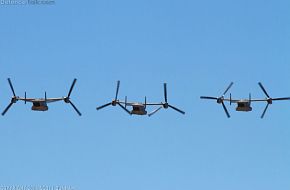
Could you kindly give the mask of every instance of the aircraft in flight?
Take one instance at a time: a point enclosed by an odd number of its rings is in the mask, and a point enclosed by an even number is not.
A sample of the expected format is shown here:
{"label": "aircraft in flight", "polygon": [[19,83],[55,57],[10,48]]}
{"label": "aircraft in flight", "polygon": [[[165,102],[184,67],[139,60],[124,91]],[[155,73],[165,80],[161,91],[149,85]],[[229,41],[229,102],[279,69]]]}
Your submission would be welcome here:
{"label": "aircraft in flight", "polygon": [[16,96],[16,94],[14,90],[14,88],[10,79],[11,78],[8,78],[8,82],[13,94],[12,98],[10,103],[2,113],[2,116],[4,116],[9,109],[10,109],[12,105],[16,103],[20,100],[26,102],[31,102],[32,104],[32,105],[31,109],[34,111],[47,111],[48,109],[48,105],[46,104],[59,101],[63,101],[70,104],[78,114],[80,117],[81,115],[81,113],[72,102],[70,99],[70,96],[77,80],[78,79],[74,79],[70,89],[68,95],[64,97],[54,98],[47,98],[46,93],[44,98],[28,98],[26,97],[26,93],[25,91],[25,96],[23,97]]}
{"label": "aircraft in flight", "polygon": [[[120,81],[117,81],[117,86],[115,98],[110,102],[99,107],[97,107],[97,110],[99,110],[111,105],[114,106],[119,106],[126,112],[131,115],[146,115],[151,116],[163,108],[166,109],[171,108],[182,114],[185,114],[185,112],[173,106],[168,103],[167,94],[167,85],[168,84],[164,83],[164,100],[166,101],[159,103],[147,103],[147,101],[146,96],[144,103],[136,102],[128,102],[127,100],[127,96],[126,96],[124,101],[120,101],[118,98],[118,96],[120,85]],[[148,114],[147,109],[146,111],[147,106],[159,106],[158,108]],[[130,110],[127,109],[128,105],[129,106],[133,108]]]}
{"label": "aircraft in flight", "polygon": [[265,108],[261,116],[261,118],[264,118],[266,112],[269,106],[269,105],[273,103],[273,101],[290,100],[290,97],[277,98],[273,98],[269,96],[269,95],[260,81],[258,84],[266,96],[266,98],[264,99],[253,99],[251,98],[251,94],[249,94],[249,99],[232,99],[232,97],[230,93],[230,98],[225,98],[226,93],[227,93],[232,86],[233,84],[233,82],[230,83],[230,84],[222,95],[218,97],[203,96],[199,97],[202,99],[207,99],[216,100],[217,103],[222,105],[225,112],[228,118],[230,118],[230,115],[224,103],[226,101],[228,101],[230,104],[235,103],[237,104],[236,111],[238,111],[247,112],[252,111],[251,103],[254,102],[265,102],[267,103]]}

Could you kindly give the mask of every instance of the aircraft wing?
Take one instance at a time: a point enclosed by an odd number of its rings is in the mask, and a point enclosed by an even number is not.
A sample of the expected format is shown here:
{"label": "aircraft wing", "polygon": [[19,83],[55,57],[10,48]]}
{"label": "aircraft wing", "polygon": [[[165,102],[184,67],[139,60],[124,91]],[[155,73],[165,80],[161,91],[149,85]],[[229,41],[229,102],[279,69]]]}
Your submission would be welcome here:
{"label": "aircraft wing", "polygon": [[26,98],[18,97],[17,100],[19,100],[29,102],[34,102],[35,99],[33,98]]}
{"label": "aircraft wing", "polygon": [[[141,104],[145,105],[145,103],[137,102],[129,102],[119,101],[120,104],[123,104],[128,106],[132,106],[137,104]],[[162,101],[161,103],[146,103],[146,105],[153,106],[163,105]]]}
{"label": "aircraft wing", "polygon": [[118,103],[123,104],[127,106],[133,106],[131,105],[136,104],[136,102],[128,102],[122,101],[118,101]]}
{"label": "aircraft wing", "polygon": [[160,102],[162,103],[146,103],[146,105],[153,106],[164,105],[164,103]]}
{"label": "aircraft wing", "polygon": [[[64,100],[64,98],[50,98],[46,99],[46,101],[47,103],[51,103]],[[44,99],[44,101],[45,101],[45,100]]]}
{"label": "aircraft wing", "polygon": [[[274,101],[283,100],[290,100],[290,97],[285,97],[283,98],[271,98],[270,100]],[[269,100],[267,99],[255,99],[251,100],[251,102],[266,102]]]}
{"label": "aircraft wing", "polygon": [[235,103],[241,100],[233,99],[229,99],[227,98],[222,101],[227,101],[233,103]]}
{"label": "aircraft wing", "polygon": [[142,103],[134,102],[130,102],[118,101],[118,103],[128,106],[132,106],[138,104],[144,104]]}
{"label": "aircraft wing", "polygon": [[21,97],[16,99],[19,100],[29,102],[33,102],[31,103],[36,102],[43,102],[50,103],[58,101],[64,100],[64,98],[50,98],[44,99],[30,98],[23,98]]}
{"label": "aircraft wing", "polygon": [[251,102],[267,102],[267,99],[251,99]]}

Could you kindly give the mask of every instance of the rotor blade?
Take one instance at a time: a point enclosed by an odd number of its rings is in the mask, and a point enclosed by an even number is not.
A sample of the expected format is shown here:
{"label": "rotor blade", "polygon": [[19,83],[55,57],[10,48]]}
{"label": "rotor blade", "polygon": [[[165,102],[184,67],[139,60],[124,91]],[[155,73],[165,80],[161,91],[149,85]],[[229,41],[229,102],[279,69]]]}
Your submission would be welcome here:
{"label": "rotor blade", "polygon": [[168,84],[164,83],[164,93],[165,103],[167,103],[168,102],[167,97],[167,85]]}
{"label": "rotor blade", "polygon": [[168,107],[169,107],[181,113],[181,114],[185,114],[185,112],[171,105],[168,105]]}
{"label": "rotor blade", "polygon": [[98,110],[99,110],[111,105],[113,103],[109,102],[111,103],[108,103],[99,107],[95,108]]}
{"label": "rotor blade", "polygon": [[232,86],[233,84],[233,82],[231,82],[229,86],[227,88],[223,94],[223,97],[225,95]]}
{"label": "rotor blade", "polygon": [[120,81],[117,81],[117,86],[116,93],[115,100],[117,100],[119,91],[120,83]]}
{"label": "rotor blade", "polygon": [[8,82],[12,91],[14,96],[16,96],[12,83],[10,79],[11,78],[8,78]]}
{"label": "rotor blade", "polygon": [[74,79],[70,89],[67,97],[70,97],[72,91],[74,87],[77,80],[78,79]]}
{"label": "rotor blade", "polygon": [[223,101],[222,104],[222,105],[225,112],[228,118],[230,118],[230,115]]}
{"label": "rotor blade", "polygon": [[263,119],[266,112],[268,108],[269,104],[267,104],[261,116],[262,120]]}
{"label": "rotor blade", "polygon": [[290,97],[286,97],[284,98],[275,98],[271,99],[274,101],[275,100],[290,100]]}
{"label": "rotor blade", "polygon": [[263,86],[261,82],[258,83],[260,87],[267,97],[270,98],[270,97],[267,92]]}
{"label": "rotor blade", "polygon": [[122,105],[123,104],[117,103],[121,108],[129,114],[131,115],[131,112]]}
{"label": "rotor blade", "polygon": [[2,113],[2,115],[3,117],[10,108],[13,104],[12,102],[11,102]]}
{"label": "rotor blade", "polygon": [[160,110],[160,109],[164,107],[162,106],[161,106],[147,115],[150,117]]}
{"label": "rotor blade", "polygon": [[202,96],[199,98],[204,99],[210,99],[217,100],[219,98],[214,97]]}
{"label": "rotor blade", "polygon": [[71,101],[68,102],[71,104],[74,109],[78,114],[80,117],[82,115],[78,109],[76,107]]}

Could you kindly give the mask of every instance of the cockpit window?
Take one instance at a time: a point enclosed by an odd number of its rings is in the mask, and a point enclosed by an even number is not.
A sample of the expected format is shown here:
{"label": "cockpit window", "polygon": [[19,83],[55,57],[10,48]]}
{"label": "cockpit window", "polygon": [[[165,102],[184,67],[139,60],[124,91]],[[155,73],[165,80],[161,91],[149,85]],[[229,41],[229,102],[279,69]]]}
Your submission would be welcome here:
{"label": "cockpit window", "polygon": [[37,107],[41,106],[39,102],[34,102],[33,105]]}
{"label": "cockpit window", "polygon": [[240,107],[244,107],[246,106],[242,103],[238,103],[238,106]]}
{"label": "cockpit window", "polygon": [[138,107],[133,107],[133,110],[136,111],[140,111],[140,108]]}

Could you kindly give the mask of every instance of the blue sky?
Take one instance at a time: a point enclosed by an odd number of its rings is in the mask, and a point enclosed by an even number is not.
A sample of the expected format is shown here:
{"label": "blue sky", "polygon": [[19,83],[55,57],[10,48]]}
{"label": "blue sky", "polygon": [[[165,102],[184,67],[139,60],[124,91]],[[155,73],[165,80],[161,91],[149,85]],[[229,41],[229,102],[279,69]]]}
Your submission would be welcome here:
{"label": "blue sky", "polygon": [[[31,112],[31,105],[19,102],[11,108],[5,117],[0,118],[0,151],[0,184],[5,186],[14,185],[68,185],[78,189],[95,189],[110,190],[114,189],[165,190],[190,189],[215,190],[258,190],[289,189],[290,185],[290,133],[289,124],[290,102],[273,102],[264,119],[259,119],[265,104],[253,104],[253,112],[247,113],[234,112],[235,105],[227,106],[233,118],[227,119],[220,105],[213,102],[198,99],[202,95],[219,96],[231,81],[235,82],[231,92],[234,97],[247,98],[250,91],[253,98],[265,98],[257,83],[261,80],[272,97],[290,96],[290,81],[289,77],[290,65],[290,17],[289,10],[290,2],[285,0],[271,1],[264,0],[250,1],[209,0],[203,1],[177,0],[167,1],[134,1],[130,0],[118,1],[75,1],[65,2],[56,0],[56,4],[51,6],[13,5],[0,5],[1,26],[0,61],[1,110],[6,107],[12,95],[6,79],[11,76],[17,95],[23,96],[26,90],[29,97],[43,97],[46,90],[49,97],[66,96],[73,78],[79,78],[71,97],[84,116],[79,117],[70,106],[61,102],[50,104],[48,112]],[[171,110],[162,110],[153,117],[129,116],[119,108],[110,107],[96,112],[96,107],[113,99],[117,80],[121,80],[120,97],[128,96],[129,100],[143,101],[145,94],[149,101],[163,101],[163,81],[168,83],[169,102],[187,112],[185,116]]]}

